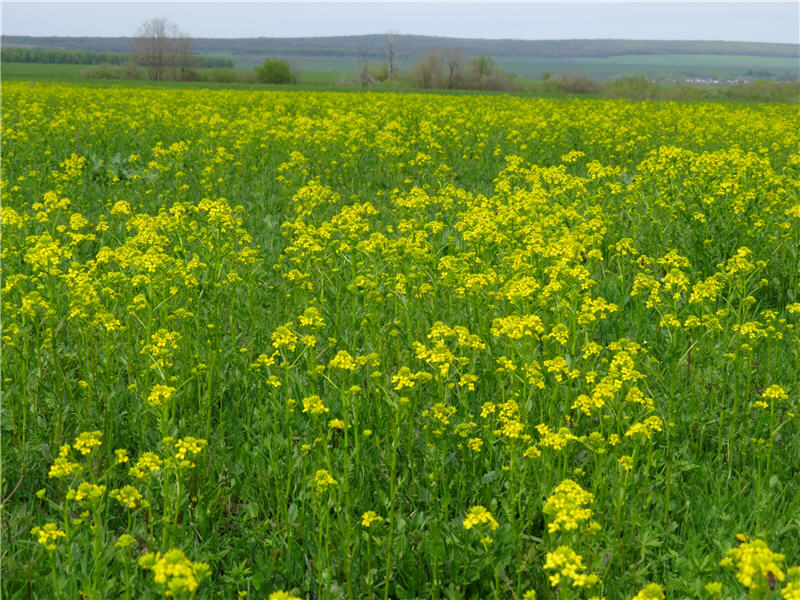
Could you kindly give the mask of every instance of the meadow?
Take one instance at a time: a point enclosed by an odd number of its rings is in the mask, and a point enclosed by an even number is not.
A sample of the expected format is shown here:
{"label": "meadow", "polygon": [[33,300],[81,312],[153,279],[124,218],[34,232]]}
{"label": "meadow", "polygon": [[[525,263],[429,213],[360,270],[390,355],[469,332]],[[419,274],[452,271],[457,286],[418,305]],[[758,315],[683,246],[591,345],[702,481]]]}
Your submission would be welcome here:
{"label": "meadow", "polygon": [[7,598],[515,599],[800,598],[800,161],[797,105],[655,102],[502,96],[101,87],[8,81],[2,89],[2,597]]}

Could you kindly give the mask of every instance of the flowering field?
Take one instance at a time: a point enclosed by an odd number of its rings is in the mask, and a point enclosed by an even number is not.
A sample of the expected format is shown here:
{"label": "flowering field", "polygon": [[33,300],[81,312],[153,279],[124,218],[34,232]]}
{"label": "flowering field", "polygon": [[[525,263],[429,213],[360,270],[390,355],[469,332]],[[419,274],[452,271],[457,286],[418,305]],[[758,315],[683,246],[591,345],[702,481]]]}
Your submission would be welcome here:
{"label": "flowering field", "polygon": [[511,598],[800,598],[800,145],[797,106],[651,103],[506,97],[93,88],[8,83],[2,94],[2,590],[4,598]]}

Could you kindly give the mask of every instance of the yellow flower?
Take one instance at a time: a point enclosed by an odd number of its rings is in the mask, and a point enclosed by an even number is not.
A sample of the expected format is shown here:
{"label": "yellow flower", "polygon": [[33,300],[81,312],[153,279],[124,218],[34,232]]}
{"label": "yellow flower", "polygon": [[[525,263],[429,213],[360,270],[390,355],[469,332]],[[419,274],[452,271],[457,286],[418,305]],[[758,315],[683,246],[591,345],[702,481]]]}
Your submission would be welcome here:
{"label": "yellow flower", "polygon": [[56,546],[55,542],[60,538],[66,537],[66,533],[58,528],[57,523],[47,523],[42,527],[35,527],[31,530],[31,534],[37,537],[37,542],[45,547],[49,551],[55,550]]}
{"label": "yellow flower", "polygon": [[166,445],[170,445],[174,446],[175,456],[179,461],[184,461],[187,457],[187,455],[198,455],[207,445],[207,441],[189,436],[179,439],[172,444],[167,444],[166,438],[164,441]]}
{"label": "yellow flower", "polygon": [[327,470],[321,469],[316,471],[314,478],[316,492],[322,494],[331,486],[337,485],[338,482],[335,480]]}
{"label": "yellow flower", "polygon": [[476,388],[475,385],[478,381],[478,377],[472,374],[465,374],[459,379],[458,385],[462,387],[466,387],[470,391],[475,391]]}
{"label": "yellow flower", "polygon": [[298,322],[301,326],[305,326],[313,328],[321,328],[325,326],[325,322],[317,308],[312,306],[307,308],[302,315],[298,316]]}
{"label": "yellow flower", "polygon": [[358,367],[355,360],[351,354],[344,350],[340,350],[330,361],[328,365],[330,367],[348,371],[355,371]]}
{"label": "yellow flower", "polygon": [[552,431],[546,424],[540,424],[535,427],[541,437],[540,446],[552,448],[555,450],[562,450],[569,442],[578,438],[566,427],[562,427],[556,432]]}
{"label": "yellow flower", "polygon": [[545,559],[544,569],[556,571],[549,578],[551,586],[556,587],[565,579],[571,580],[573,587],[579,587],[586,588],[594,586],[600,582],[599,578],[596,575],[585,573],[586,568],[582,561],[582,557],[579,555],[568,546],[561,546],[554,551],[547,553]]}
{"label": "yellow flower", "polygon": [[800,565],[788,568],[788,573],[790,580],[785,587],[781,590],[781,594],[784,600],[800,600]]}
{"label": "yellow flower", "polygon": [[588,520],[592,514],[592,510],[586,506],[593,501],[594,495],[585,491],[577,483],[567,478],[557,486],[553,494],[546,501],[542,511],[553,519],[548,525],[548,532],[553,533],[560,530],[568,531],[577,529],[580,522]]}
{"label": "yellow flower", "polygon": [[514,315],[506,317],[494,319],[491,330],[492,335],[496,337],[505,335],[511,339],[520,339],[527,336],[537,337],[545,332],[541,318],[533,314],[526,315]]}
{"label": "yellow flower", "polygon": [[253,368],[259,368],[263,366],[271,366],[275,364],[276,353],[271,354],[273,355],[261,354],[257,357],[255,362],[250,366]]}
{"label": "yellow flower", "polygon": [[126,533],[120,535],[117,541],[114,545],[117,549],[123,549],[127,548],[136,543],[136,539],[132,536]]}
{"label": "yellow flower", "polygon": [[134,466],[129,469],[129,474],[138,478],[143,478],[147,476],[151,473],[161,469],[162,461],[158,455],[152,452],[144,452],[139,458]]}
{"label": "yellow flower", "polygon": [[532,445],[527,448],[523,454],[524,458],[537,458],[541,456],[541,452],[536,445]]}
{"label": "yellow flower", "polygon": [[289,351],[294,351],[299,337],[286,326],[285,326],[280,326],[273,332],[271,337],[273,346],[276,350],[286,346]]}
{"label": "yellow flower", "polygon": [[368,511],[363,513],[361,521],[362,526],[366,527],[370,527],[372,523],[379,522],[384,519],[373,511]]}
{"label": "yellow flower", "polygon": [[100,439],[102,436],[102,431],[94,431],[90,432],[84,432],[78,435],[75,439],[74,448],[82,454],[87,455],[91,453],[94,447],[98,447],[102,445]]}
{"label": "yellow flower", "polygon": [[[764,540],[756,539],[751,542],[747,541],[742,542],[738,547],[730,549],[719,564],[736,570],[736,578],[743,585],[753,590],[765,590],[771,586],[770,582],[776,580],[780,582],[784,581],[785,577],[782,567],[785,556],[771,551]],[[737,535],[740,541],[746,537]]]}
{"label": "yellow flower", "polygon": [[630,437],[640,436],[644,438],[651,439],[653,431],[663,431],[663,420],[656,416],[652,416],[639,423],[635,423],[626,431],[625,436]]}
{"label": "yellow flower", "polygon": [[637,593],[632,600],[664,600],[665,596],[662,586],[655,583],[650,583]]}
{"label": "yellow flower", "polygon": [[194,593],[198,587],[199,582],[210,574],[210,568],[206,563],[190,561],[181,549],[173,549],[163,553],[159,552],[155,554],[151,552],[144,555],[138,560],[141,567],[153,571],[154,582],[166,586],[165,596],[175,596],[186,593]]}
{"label": "yellow flower", "polygon": [[86,482],[81,482],[76,490],[72,489],[67,492],[67,499],[73,499],[79,502],[86,500],[94,500],[101,497],[106,489],[106,485],[97,485]]}
{"label": "yellow flower", "polygon": [[783,401],[788,400],[788,395],[782,387],[778,385],[770,385],[762,394],[762,398],[770,400]]}
{"label": "yellow flower", "polygon": [[61,478],[70,476],[79,473],[83,468],[83,466],[75,462],[70,461],[67,457],[59,456],[54,461],[53,465],[51,465],[48,476],[51,478]]}
{"label": "yellow flower", "polygon": [[113,215],[128,215],[131,213],[131,209],[129,203],[123,200],[120,200],[115,203],[111,209],[110,214]]}
{"label": "yellow flower", "polygon": [[152,389],[147,399],[149,405],[155,408],[159,407],[166,401],[170,399],[176,390],[176,388],[161,384],[155,384]]}
{"label": "yellow flower", "polygon": [[280,590],[275,592],[271,593],[268,600],[302,600],[299,597],[292,595],[285,591]]}
{"label": "yellow flower", "polygon": [[122,488],[111,491],[109,495],[120,502],[125,508],[133,509],[142,503],[143,498],[140,492],[134,487],[130,485],[127,485]]}
{"label": "yellow flower", "polygon": [[403,366],[399,370],[397,374],[392,377],[391,382],[395,390],[411,389],[415,386],[416,382],[414,375],[407,366]]}
{"label": "yellow flower", "polygon": [[322,399],[317,395],[312,395],[302,400],[303,408],[303,413],[309,413],[314,416],[329,412],[328,408],[324,406]]}
{"label": "yellow flower", "polygon": [[487,524],[489,528],[493,531],[497,529],[499,525],[490,512],[480,505],[477,505],[470,508],[463,522],[464,528],[468,530],[476,526]]}
{"label": "yellow flower", "polygon": [[722,583],[717,581],[711,582],[705,585],[704,588],[709,595],[714,596],[721,594],[722,588]]}
{"label": "yellow flower", "polygon": [[479,438],[470,438],[468,442],[470,449],[477,453],[480,452],[484,444],[483,440]]}

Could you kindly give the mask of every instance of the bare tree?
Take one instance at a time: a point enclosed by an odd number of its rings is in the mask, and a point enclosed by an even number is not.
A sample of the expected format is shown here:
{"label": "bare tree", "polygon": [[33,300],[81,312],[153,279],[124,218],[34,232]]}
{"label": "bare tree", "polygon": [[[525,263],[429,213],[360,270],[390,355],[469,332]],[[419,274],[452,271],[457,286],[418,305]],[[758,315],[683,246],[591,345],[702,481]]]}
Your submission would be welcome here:
{"label": "bare tree", "polygon": [[198,59],[196,55],[191,54],[193,40],[185,34],[179,32],[174,42],[174,59],[176,71],[175,76],[181,80],[187,80],[190,76],[191,70],[198,66]]}
{"label": "bare tree", "polygon": [[441,87],[442,77],[442,58],[440,53],[434,49],[430,49],[427,53],[423,55],[411,69],[411,74],[416,86],[422,88],[434,88]]}
{"label": "bare tree", "polygon": [[464,61],[464,57],[459,50],[452,48],[447,48],[442,51],[442,59],[444,60],[447,73],[447,87],[450,89],[456,89],[459,85],[462,73]]}
{"label": "bare tree", "polygon": [[374,81],[369,71],[369,67],[367,51],[361,47],[358,52],[356,59],[357,72],[359,83],[362,87],[366,87],[375,82]]}
{"label": "bare tree", "polygon": [[184,37],[174,24],[163,18],[154,18],[140,25],[134,41],[134,52],[139,55],[139,59],[147,68],[150,79],[158,81],[166,79],[170,68],[175,66],[178,47],[177,39]]}
{"label": "bare tree", "polygon": [[396,71],[395,63],[396,53],[396,37],[394,32],[387,33],[388,48],[389,70],[388,79],[391,80],[393,79]]}

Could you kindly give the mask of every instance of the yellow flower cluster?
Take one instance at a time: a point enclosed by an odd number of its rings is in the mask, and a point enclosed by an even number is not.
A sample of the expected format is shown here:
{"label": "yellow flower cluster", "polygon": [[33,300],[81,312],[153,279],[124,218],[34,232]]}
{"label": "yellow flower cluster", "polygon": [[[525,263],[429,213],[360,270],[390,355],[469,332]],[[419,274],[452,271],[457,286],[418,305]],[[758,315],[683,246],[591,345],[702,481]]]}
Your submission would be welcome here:
{"label": "yellow flower cluster", "polygon": [[51,551],[55,550],[56,546],[55,542],[59,539],[66,537],[66,533],[58,528],[57,523],[47,523],[43,526],[39,527],[40,526],[35,527],[31,530],[31,534],[37,537],[37,542],[42,545],[48,550]]}
{"label": "yellow flower cluster", "polygon": [[317,416],[329,412],[329,409],[324,404],[321,398],[317,395],[313,395],[302,399],[303,413],[308,413],[313,416]]}
{"label": "yellow flower cluster", "polygon": [[362,526],[368,528],[374,523],[383,521],[383,517],[379,516],[376,512],[372,511],[368,511],[362,514],[361,522]]}
{"label": "yellow flower cluster", "polygon": [[326,469],[320,469],[316,471],[314,478],[315,489],[318,494],[321,494],[328,490],[329,487],[337,485],[338,483]]}
{"label": "yellow flower cluster", "polygon": [[153,582],[166,586],[165,595],[169,597],[177,596],[187,592],[194,593],[203,579],[210,575],[210,568],[206,563],[190,561],[181,549],[171,549],[164,553],[159,552],[155,553],[149,552],[139,558],[139,564],[142,568],[153,571]]}
{"label": "yellow flower cluster", "polygon": [[163,462],[160,456],[153,452],[148,451],[141,454],[134,465],[134,466],[129,469],[129,473],[133,476],[139,479],[147,477],[152,473],[160,470]]}
{"label": "yellow flower cluster", "polygon": [[522,339],[523,337],[538,336],[545,333],[541,318],[533,313],[526,315],[514,315],[495,319],[492,325],[491,332],[494,337],[506,336],[514,340]]}
{"label": "yellow flower cluster", "polygon": [[652,432],[659,432],[663,430],[664,423],[660,417],[652,416],[646,419],[642,422],[631,425],[624,435],[627,437],[633,437],[640,436],[647,439],[652,439]]}
{"label": "yellow flower cluster", "polygon": [[73,447],[84,456],[90,454],[93,448],[98,447],[102,445],[101,439],[102,435],[102,431],[94,431],[90,432],[83,432],[76,437]]}
{"label": "yellow flower cluster", "polygon": [[663,588],[661,585],[654,583],[649,583],[634,596],[633,600],[664,600],[665,596]]}
{"label": "yellow flower cluster", "polygon": [[594,498],[592,494],[587,492],[572,480],[566,479],[557,486],[553,493],[545,502],[543,512],[552,519],[548,526],[548,532],[553,533],[560,530],[569,531],[577,529],[580,523],[589,519],[592,515],[592,510],[587,505],[591,503]]}
{"label": "yellow flower cluster", "polygon": [[148,404],[153,407],[156,408],[160,407],[166,401],[170,399],[176,390],[174,387],[161,384],[157,384],[153,386],[147,399]]}
{"label": "yellow flower cluster", "polygon": [[[783,570],[784,555],[772,551],[763,540],[757,539],[752,541],[742,541],[738,546],[727,551],[726,557],[721,560],[720,565],[731,568],[735,570],[737,580],[746,587],[752,590],[764,590],[775,587],[773,582],[784,582],[785,574]],[[747,540],[746,536],[740,535],[739,540]]]}
{"label": "yellow flower cluster", "polygon": [[49,478],[64,478],[79,473],[84,467],[78,463],[71,461],[69,458],[70,445],[62,445],[59,451],[59,455],[54,461],[50,468],[49,473]]}
{"label": "yellow flower cluster", "polygon": [[127,485],[119,489],[112,490],[109,495],[125,507],[129,509],[134,509],[141,505],[144,505],[141,493],[134,487],[130,485]]}
{"label": "yellow flower cluster", "polygon": [[105,485],[99,485],[86,482],[81,482],[77,489],[71,489],[67,492],[66,497],[67,500],[74,500],[79,502],[97,500],[105,493],[106,487]]}
{"label": "yellow flower cluster", "polygon": [[464,528],[468,530],[481,525],[487,525],[489,529],[493,531],[497,529],[499,525],[490,512],[480,505],[477,505],[470,508],[463,522]]}
{"label": "yellow flower cluster", "polygon": [[272,592],[269,596],[269,600],[301,600],[301,598],[293,595],[288,592],[282,590],[278,590],[280,591]]}
{"label": "yellow flower cluster", "polygon": [[357,368],[357,364],[354,358],[348,351],[341,350],[330,360],[329,365],[330,367],[348,371],[355,371]]}
{"label": "yellow flower cluster", "polygon": [[601,583],[597,575],[586,572],[586,567],[583,562],[583,558],[568,546],[560,546],[555,551],[546,553],[543,569],[555,572],[549,576],[550,585],[555,587],[563,583],[568,583],[574,587],[583,588],[590,588]]}

